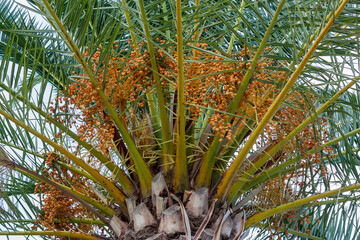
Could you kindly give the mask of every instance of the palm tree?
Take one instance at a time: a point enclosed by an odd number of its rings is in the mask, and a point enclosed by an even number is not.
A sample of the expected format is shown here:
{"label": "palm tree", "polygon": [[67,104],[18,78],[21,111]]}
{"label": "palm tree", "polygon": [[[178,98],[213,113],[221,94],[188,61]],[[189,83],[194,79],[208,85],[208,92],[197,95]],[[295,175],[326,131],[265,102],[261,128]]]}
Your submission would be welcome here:
{"label": "palm tree", "polygon": [[26,3],[1,0],[0,5],[0,97],[0,161],[2,168],[0,235],[64,239],[246,239],[358,239],[359,161],[359,68],[359,1],[305,1],[199,0],[191,1],[121,0],[30,0]]}

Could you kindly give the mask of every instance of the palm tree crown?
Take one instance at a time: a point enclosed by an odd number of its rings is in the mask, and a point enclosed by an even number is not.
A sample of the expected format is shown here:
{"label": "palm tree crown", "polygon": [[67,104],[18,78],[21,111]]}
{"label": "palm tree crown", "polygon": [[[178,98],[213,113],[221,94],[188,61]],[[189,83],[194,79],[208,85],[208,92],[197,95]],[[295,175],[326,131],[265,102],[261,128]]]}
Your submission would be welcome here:
{"label": "palm tree crown", "polygon": [[305,1],[201,0],[190,1],[122,0],[29,0],[24,4],[13,1],[0,0],[0,164],[3,169],[1,199],[0,235],[63,239],[244,239],[249,236],[254,239],[358,239],[357,200],[360,187],[358,170],[359,128],[359,20],[359,2],[354,0]]}

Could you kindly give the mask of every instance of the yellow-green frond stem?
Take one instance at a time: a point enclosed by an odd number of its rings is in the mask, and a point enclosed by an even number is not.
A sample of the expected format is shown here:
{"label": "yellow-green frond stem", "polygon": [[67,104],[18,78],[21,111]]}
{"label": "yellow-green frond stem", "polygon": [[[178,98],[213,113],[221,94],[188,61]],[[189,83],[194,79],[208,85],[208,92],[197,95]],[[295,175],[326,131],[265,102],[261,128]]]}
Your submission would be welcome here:
{"label": "yellow-green frond stem", "polygon": [[205,131],[206,127],[209,123],[208,124],[208,119],[210,118],[214,111],[209,105],[207,108],[203,109],[202,116],[199,118],[204,120],[200,121],[198,121],[196,125],[196,129],[199,129],[199,131],[195,133],[195,139],[197,139],[197,143],[199,143],[202,135],[203,135],[204,131]]}
{"label": "yellow-green frond stem", "polygon": [[85,60],[80,51],[59,19],[54,11],[51,7],[47,0],[43,0],[46,9],[50,14],[55,22],[55,23],[66,43],[73,52],[76,59],[81,65],[83,69],[86,74],[102,100],[111,117],[122,136],[124,141],[128,147],[130,153],[134,161],[135,168],[139,177],[139,180],[142,194],[145,197],[150,195],[151,183],[152,175],[150,170],[146,163],[142,158],[136,146],[128,132],[126,127],[123,124],[114,108],[111,105],[96,79],[92,71]]}
{"label": "yellow-green frond stem", "polygon": [[204,157],[198,174],[196,178],[196,186],[199,187],[210,187],[211,180],[212,176],[212,172],[214,167],[217,153],[220,147],[219,141],[221,136],[217,133]]}
{"label": "yellow-green frond stem", "polygon": [[134,33],[132,30],[132,26],[131,19],[130,15],[127,9],[128,6],[127,5],[126,0],[121,0],[123,7],[124,5],[123,9],[125,14],[125,18],[128,25],[131,38],[132,42],[132,43],[135,47],[135,50],[138,54],[139,52],[138,43],[137,43],[135,34]]}
{"label": "yellow-green frond stem", "polygon": [[256,65],[260,58],[264,50],[268,40],[276,23],[278,17],[280,13],[285,2],[285,0],[281,0],[274,15],[264,36],[252,60],[251,61],[250,68],[247,70],[245,75],[240,84],[239,88],[233,101],[229,108],[229,112],[233,114],[236,110],[237,109],[242,97],[244,94],[251,79],[252,75],[256,68]]}
{"label": "yellow-green frond stem", "polygon": [[302,168],[302,164],[301,163],[297,163],[297,164],[291,167],[286,169],[282,169],[281,173],[273,172],[271,174],[264,176],[266,175],[261,175],[261,177],[257,178],[257,177],[248,182],[244,184],[243,185],[243,181],[238,181],[234,182],[229,191],[229,195],[227,201],[233,203],[234,200],[235,202],[236,197],[240,197],[240,196],[243,192],[248,190],[256,186],[260,186],[258,185],[264,182],[277,177],[282,177],[280,176],[285,175],[288,173],[296,171],[298,169]]}
{"label": "yellow-green frond stem", "polygon": [[[307,43],[304,43],[299,52],[298,55],[299,58],[303,55],[306,50],[306,49],[308,46],[314,39],[316,35],[317,34],[318,34],[321,29],[321,27],[320,25],[310,37]],[[291,71],[292,70],[296,63],[296,61],[292,61],[288,67]],[[332,16],[333,16],[333,12],[331,12],[326,16],[325,21],[329,21]],[[335,35],[334,33],[334,37],[336,37],[340,35],[340,33],[336,33]],[[346,28],[347,25],[343,26],[340,28]],[[325,50],[321,50],[318,52],[322,52]],[[340,3],[343,1],[341,0],[338,2]],[[326,44],[324,47],[328,47]],[[280,81],[283,79],[279,79]],[[298,23],[297,21],[296,25]]]}
{"label": "yellow-green frond stem", "polygon": [[[298,54],[298,58],[300,58],[304,53],[309,44],[313,41],[316,35],[317,34],[318,34],[321,28],[321,26],[320,25],[310,37],[308,41],[308,43],[304,43],[300,50]],[[297,62],[293,60],[288,67],[291,71],[293,69],[296,63]],[[327,21],[332,17],[333,13],[333,11],[326,16],[325,21]],[[281,84],[284,80],[280,78],[279,78],[277,82],[279,84]],[[334,37],[338,37],[340,34],[340,32],[334,34]],[[345,25],[340,28],[344,29],[349,25]],[[319,53],[324,52],[324,50],[319,50]],[[324,45],[324,48],[327,48],[328,46],[329,45]],[[309,60],[310,64],[312,64],[312,60]],[[342,3],[341,2],[342,0],[338,2]]]}
{"label": "yellow-green frond stem", "polygon": [[[308,156],[320,151],[325,148],[329,147],[343,140],[346,138],[353,136],[359,133],[360,133],[360,128],[359,128],[345,134],[344,135],[331,140],[315,148],[308,151],[304,154],[288,160],[284,162],[273,168],[271,168],[262,173],[251,180],[245,185],[250,186],[255,186],[267,180],[269,176],[281,175],[284,170],[285,169],[289,166],[298,162],[302,159],[306,158]],[[250,187],[246,187],[247,190]]]}
{"label": "yellow-green frond stem", "polygon": [[162,146],[163,152],[163,168],[166,176],[168,175],[170,170],[170,163],[172,162],[171,158],[173,153],[173,145],[171,140],[171,136],[170,125],[168,116],[166,108],[165,100],[162,88],[161,80],[159,74],[154,49],[150,32],[148,25],[149,25],[147,18],[143,0],[139,0],[138,3],[140,9],[142,22],[146,38],[147,38],[147,44],[150,57],[151,65],[156,86],[155,87],[157,95],[158,106],[160,113],[161,126],[162,134],[163,148]]}
{"label": "yellow-green frond stem", "polygon": [[186,155],[188,160],[187,161],[187,168],[189,172],[192,169],[193,163],[190,159],[194,156],[194,147],[198,148],[198,145],[195,145],[195,140],[194,136],[195,130],[195,124],[193,124],[189,127],[191,128],[186,132]]}
{"label": "yellow-green frond stem", "polygon": [[[165,0],[162,4],[162,9],[163,13],[166,13],[167,11],[167,3]],[[170,30],[166,30],[166,35],[169,40],[170,38]],[[165,15],[164,17],[164,21],[167,22],[168,22],[168,16]]]}
{"label": "yellow-green frond stem", "polygon": [[[317,117],[321,114],[343,94],[354,85],[355,85],[357,81],[353,80],[344,87],[339,91],[325,103],[317,109],[318,110],[306,119],[300,124],[291,132],[283,139],[273,147],[257,161],[254,162],[249,169],[244,172],[240,178],[244,182],[241,184],[237,183],[236,186],[241,186],[247,182],[247,179],[250,179],[256,171],[257,171],[273,156],[279,151],[294,137]],[[239,189],[234,189],[235,186],[232,186],[233,190],[229,192],[228,199],[232,197],[232,192],[238,192]]]}
{"label": "yellow-green frond stem", "polygon": [[87,178],[88,179],[92,180],[93,182],[98,183],[97,180],[85,171],[81,169],[75,167],[69,164],[63,163],[65,162],[55,160],[56,164],[69,170],[73,172],[83,176]]}
{"label": "yellow-green frond stem", "polygon": [[56,150],[67,157],[73,162],[78,165],[83,169],[93,176],[115,199],[115,201],[119,203],[123,210],[126,212],[127,210],[125,203],[126,196],[116,187],[114,183],[113,183],[105,177],[100,174],[97,170],[92,168],[81,159],[76,156],[72,153],[67,150],[62,146],[52,141],[51,140],[22,122],[14,118],[9,114],[0,109],[0,114],[20,127],[37,137],[51,146]]}
{"label": "yellow-green frond stem", "polygon": [[[235,37],[236,37],[235,33],[232,33],[231,37],[227,51],[228,54],[230,54],[233,48],[233,46],[235,41]],[[240,23],[241,17],[238,17],[236,21],[234,30],[235,32],[239,29],[239,25]],[[239,13],[242,14],[245,6],[245,0],[242,0],[239,10]]]}
{"label": "yellow-green frond stem", "polygon": [[[102,226],[105,225],[101,220],[89,218],[71,218],[73,219],[69,219],[69,223],[77,223],[90,224],[94,224]],[[56,219],[55,220],[56,222]]]}
{"label": "yellow-green frond stem", "polygon": [[264,229],[270,229],[268,228],[275,230],[279,232],[286,232],[293,235],[300,237],[303,237],[307,239],[316,240],[323,240],[325,239],[321,238],[308,234],[308,233],[296,231],[291,229],[287,228],[286,229],[281,227],[275,226],[269,224],[265,224],[257,223],[252,226]]}
{"label": "yellow-green frond stem", "polygon": [[332,19],[328,22],[321,32],[308,52],[304,57],[298,67],[291,76],[289,80],[282,90],[276,98],[254,131],[253,131],[248,140],[234,161],[229,167],[226,171],[216,190],[215,197],[225,200],[229,189],[232,182],[238,170],[244,161],[248,153],[251,149],[256,140],[278,109],[287,95],[293,85],[297,79],[307,63],[332,25],[335,19],[338,17],[345,6],[349,0],[344,0],[338,8],[334,14]]}
{"label": "yellow-green frond stem", "polygon": [[133,195],[135,191],[134,187],[132,183],[126,173],[112,162],[111,160],[104,156],[101,152],[97,151],[94,147],[85,141],[80,140],[76,133],[73,132],[69,129],[54,119],[50,117],[43,112],[39,110],[38,111],[41,115],[45,116],[48,121],[52,123],[70,137],[77,142],[86,149],[95,157],[107,168],[111,171],[114,177],[120,184],[125,194],[129,197]]}
{"label": "yellow-green frond stem", "polygon": [[99,151],[98,151],[91,145],[85,141],[82,141],[79,136],[61,123],[42,110],[34,104],[28,101],[24,98],[8,87],[2,83],[0,83],[0,87],[19,100],[23,102],[29,106],[33,110],[38,113],[42,116],[48,121],[58,128],[63,132],[69,136],[75,141],[86,149],[95,157],[101,162],[113,173],[114,177],[118,180],[122,187],[122,189],[127,196],[130,197],[134,194],[135,190],[134,187],[129,178],[124,171],[114,164],[111,160],[106,157]]}
{"label": "yellow-green frond stem", "polygon": [[256,223],[260,222],[265,219],[275,215],[279,213],[283,213],[299,207],[308,204],[317,200],[332,196],[334,196],[342,193],[360,189],[360,184],[354,184],[349,186],[341,188],[336,189],[322,193],[314,195],[301,199],[285,204],[279,206],[256,214],[251,217],[246,221],[245,225],[245,229],[249,228],[249,227],[254,225]]}
{"label": "yellow-green frond stem", "polygon": [[90,204],[81,197],[66,188],[65,188],[43,176],[39,175],[39,174],[24,167],[16,163],[9,159],[3,158],[1,158],[0,161],[1,161],[1,165],[5,167],[16,171],[24,174],[31,177],[39,180],[45,183],[58,189],[64,193],[70,196],[74,199],[80,203],[102,221],[108,225],[109,225],[109,222],[103,214],[96,209]]}
{"label": "yellow-green frond stem", "polygon": [[[314,40],[316,35],[321,31],[320,25],[310,37],[308,41],[309,44]],[[298,57],[301,57],[304,53],[308,45],[306,42],[300,51],[299,50]],[[326,16],[325,21],[329,21],[332,16],[333,16],[333,12],[331,12]],[[336,33],[335,35],[334,33],[334,37],[336,37],[340,35],[340,33]],[[345,25],[341,27],[346,29],[347,25]],[[325,48],[329,46],[327,45],[323,46],[325,47]],[[323,52],[325,50],[320,50],[320,52]],[[291,66],[295,63],[293,62],[292,61]],[[342,0],[338,2],[341,3],[342,1]]]}
{"label": "yellow-green frond stem", "polygon": [[83,233],[72,232],[60,231],[28,231],[23,232],[19,231],[20,232],[0,232],[0,236],[52,236],[67,237],[76,239],[87,240],[100,240],[103,238],[100,238]]}
{"label": "yellow-green frond stem", "polygon": [[[72,218],[68,219],[69,223],[73,223],[88,224],[93,224],[103,226],[106,224],[102,222],[102,221],[98,219],[88,218]],[[37,219],[13,219],[9,220],[3,219],[4,220],[0,220],[0,223],[34,223],[39,220]],[[61,221],[58,219],[54,219],[54,223],[58,223]]]}
{"label": "yellow-green frond stem", "polygon": [[342,203],[350,201],[356,202],[356,201],[360,200],[360,197],[349,197],[351,198],[336,199],[332,200],[320,201],[314,202],[310,205],[315,206],[329,205],[331,204]]}
{"label": "yellow-green frond stem", "polygon": [[97,201],[88,196],[62,184],[58,183],[39,175],[34,172],[18,167],[14,167],[16,168],[12,170],[14,170],[21,173],[45,183],[49,184],[64,192],[65,193],[71,193],[68,195],[72,196],[76,196],[79,198],[95,207],[103,213],[109,216],[115,215],[116,213],[114,210],[100,202]]}
{"label": "yellow-green frond stem", "polygon": [[[349,151],[344,151],[340,153],[329,155],[331,156],[324,156],[322,159],[322,161],[328,161],[326,160],[331,159],[339,157],[339,156],[348,154],[350,152],[355,153],[360,152],[360,148],[354,148],[356,149],[352,149]],[[355,161],[359,163],[360,161],[355,159]]]}
{"label": "yellow-green frond stem", "polygon": [[[241,82],[234,99],[232,103],[229,108],[229,113],[234,114],[239,104],[242,97],[245,92],[250,81],[253,73],[255,71],[256,65],[260,58],[262,54],[268,40],[272,32],[273,27],[274,27],[278,17],[285,2],[285,0],[281,0],[274,15],[255,55],[251,61],[250,67],[247,71],[244,77]],[[197,186],[209,186],[209,175],[212,175],[208,173],[214,168],[215,162],[215,157],[220,147],[220,135],[217,133],[202,162],[196,182]]]}
{"label": "yellow-green frond stem", "polygon": [[[225,150],[220,149],[221,155],[220,157],[222,161],[218,161],[216,166],[215,167],[219,169],[225,169],[226,165],[227,165],[229,160],[233,155],[236,151],[238,147],[242,142],[247,135],[250,129],[251,129],[255,126],[256,122],[256,121],[252,119],[248,119],[246,123],[244,125],[236,135],[234,139],[234,140],[227,145]],[[213,178],[216,183],[219,180],[221,176],[219,171],[217,171],[216,173],[215,171]],[[242,119],[243,122],[247,119]]]}
{"label": "yellow-green frond stem", "polygon": [[[194,29],[194,35],[196,40],[198,40],[199,34],[199,22],[198,24],[199,19],[196,18],[195,20]],[[195,11],[199,10],[197,9],[199,5],[199,0],[195,0]],[[196,57],[197,53],[198,52],[193,51],[195,52],[194,57]]]}
{"label": "yellow-green frond stem", "polygon": [[182,192],[188,188],[187,163],[186,148],[185,125],[185,87],[184,64],[182,30],[182,15],[181,0],[176,0],[176,11],[177,33],[177,61],[178,65],[177,80],[177,112],[176,121],[177,125],[176,146],[176,157],[174,171],[173,186],[175,193]]}
{"label": "yellow-green frond stem", "polygon": [[38,153],[40,152],[35,152],[31,150],[26,149],[17,145],[13,144],[9,142],[4,141],[0,139],[0,143],[10,147],[13,148],[17,149],[21,151],[32,155],[38,158],[46,159],[45,158],[42,154]]}
{"label": "yellow-green frond stem", "polygon": [[152,124],[153,131],[157,141],[160,141],[162,138],[161,125],[160,121],[161,122],[158,112],[156,108],[156,103],[154,98],[153,93],[148,92],[146,95],[148,102],[150,112],[150,116]]}
{"label": "yellow-green frond stem", "polygon": [[[229,159],[233,156],[237,149],[239,145],[240,145],[250,129],[251,129],[255,126],[256,122],[255,120],[251,119],[249,119],[244,125],[239,132],[235,137],[233,141],[229,144],[228,144],[227,148],[221,157],[224,161],[224,164],[226,164]],[[244,121],[246,121],[246,119],[241,120]]]}

